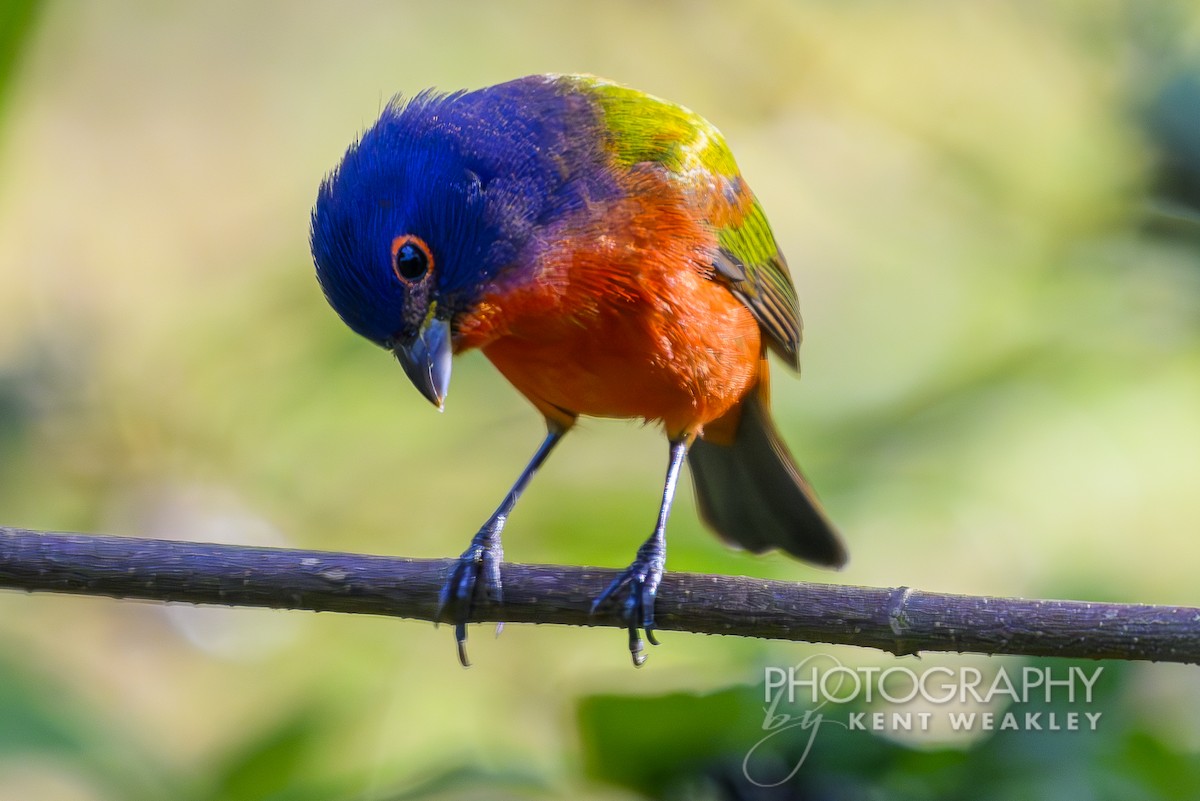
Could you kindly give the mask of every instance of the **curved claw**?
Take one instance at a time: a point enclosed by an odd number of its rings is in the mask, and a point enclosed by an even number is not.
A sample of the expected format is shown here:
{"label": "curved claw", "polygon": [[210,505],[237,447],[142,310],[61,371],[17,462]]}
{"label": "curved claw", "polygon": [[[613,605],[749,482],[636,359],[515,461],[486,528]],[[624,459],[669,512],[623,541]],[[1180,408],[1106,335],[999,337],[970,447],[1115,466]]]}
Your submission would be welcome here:
{"label": "curved claw", "polygon": [[635,667],[641,666],[646,659],[638,633],[639,627],[645,631],[646,639],[653,645],[659,644],[654,635],[655,628],[654,605],[658,587],[663,576],[666,554],[665,530],[680,470],[688,448],[695,436],[693,432],[670,441],[671,460],[668,468],[657,525],[650,537],[640,547],[632,564],[618,576],[601,594],[592,605],[593,613],[623,589],[628,588],[628,594],[622,607],[622,617],[628,628],[630,653]]}
{"label": "curved claw", "polygon": [[655,628],[654,605],[658,587],[663,573],[662,560],[639,553],[638,559],[614,579],[592,604],[592,615],[624,590],[627,594],[621,606],[621,617],[627,625],[630,655],[635,667],[640,667],[645,663],[646,657],[639,631],[643,630],[649,643],[656,646],[660,644],[654,635]]}
{"label": "curved claw", "polygon": [[462,667],[466,668],[472,666],[467,655],[466,646],[465,626],[461,633],[457,633],[460,627],[456,626],[457,648],[458,658]]}
{"label": "curved claw", "polygon": [[[498,537],[485,536],[482,531],[461,556],[440,592],[435,624],[446,618],[448,611],[451,615],[455,628],[458,657],[464,667],[471,666],[466,652],[467,625],[474,613],[481,589],[488,602],[499,604],[504,600],[500,570],[503,554]],[[497,634],[501,631],[502,623],[497,625]]]}

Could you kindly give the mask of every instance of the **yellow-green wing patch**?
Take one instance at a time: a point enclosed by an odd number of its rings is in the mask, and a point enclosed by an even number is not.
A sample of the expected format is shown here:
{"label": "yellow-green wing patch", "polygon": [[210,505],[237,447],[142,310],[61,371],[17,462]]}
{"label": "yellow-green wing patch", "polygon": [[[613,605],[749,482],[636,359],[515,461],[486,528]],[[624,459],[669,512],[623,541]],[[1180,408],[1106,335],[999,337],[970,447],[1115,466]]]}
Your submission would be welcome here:
{"label": "yellow-green wing patch", "polygon": [[797,367],[801,328],[797,299],[783,256],[779,251],[762,208],[743,181],[735,161],[721,133],[703,117],[683,107],[633,89],[590,76],[563,76],[573,87],[596,98],[602,113],[606,135],[605,147],[618,166],[628,167],[646,163],[657,164],[687,184],[697,197],[697,206],[717,231],[718,250],[713,259],[713,278],[727,284],[736,296],[748,306],[766,333],[768,345],[790,364]]}
{"label": "yellow-green wing patch", "polygon": [[[753,200],[750,210],[740,222],[718,229],[719,252],[714,264],[719,275],[729,283],[731,289],[750,309],[768,336],[768,344],[792,366],[798,368],[802,326],[796,294],[783,255],[779,251],[758,200]],[[738,280],[738,273],[745,277]]]}

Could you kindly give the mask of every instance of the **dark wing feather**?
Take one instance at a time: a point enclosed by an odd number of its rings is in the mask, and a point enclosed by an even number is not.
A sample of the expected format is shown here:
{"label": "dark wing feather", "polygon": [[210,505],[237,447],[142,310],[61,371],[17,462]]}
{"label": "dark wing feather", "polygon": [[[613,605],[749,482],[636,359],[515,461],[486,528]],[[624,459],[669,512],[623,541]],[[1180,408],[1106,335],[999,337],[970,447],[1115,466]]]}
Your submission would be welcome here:
{"label": "dark wing feather", "polygon": [[783,256],[779,251],[757,201],[752,201],[752,207],[741,225],[728,226],[718,231],[719,246],[713,260],[714,278],[727,284],[731,290],[751,311],[763,329],[768,346],[794,368],[799,369],[799,348],[802,337],[802,324],[796,294]]}

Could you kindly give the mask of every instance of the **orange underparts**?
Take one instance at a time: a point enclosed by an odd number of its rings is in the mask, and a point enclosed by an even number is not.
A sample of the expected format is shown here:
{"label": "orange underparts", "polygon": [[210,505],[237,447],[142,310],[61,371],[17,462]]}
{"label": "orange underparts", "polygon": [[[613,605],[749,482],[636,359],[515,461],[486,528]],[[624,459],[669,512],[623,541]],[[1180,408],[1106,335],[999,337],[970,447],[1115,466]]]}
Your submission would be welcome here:
{"label": "orange underparts", "polygon": [[680,198],[660,185],[587,210],[586,219],[569,220],[550,233],[528,272],[490,288],[474,312],[457,320],[456,352],[479,346],[500,372],[550,420],[569,427],[576,415],[661,420],[669,436],[699,435],[713,422],[708,439],[731,440],[739,415],[738,402],[767,379],[759,326],[747,307],[723,284],[710,278],[715,237],[711,230],[688,214]]}

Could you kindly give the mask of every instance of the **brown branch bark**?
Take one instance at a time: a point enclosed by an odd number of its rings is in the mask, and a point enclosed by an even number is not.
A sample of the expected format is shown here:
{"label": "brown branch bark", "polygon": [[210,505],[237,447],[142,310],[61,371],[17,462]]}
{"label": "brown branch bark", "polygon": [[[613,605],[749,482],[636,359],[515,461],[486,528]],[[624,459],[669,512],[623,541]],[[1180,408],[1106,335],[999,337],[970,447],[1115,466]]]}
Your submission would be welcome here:
{"label": "brown branch bark", "polygon": [[[939,651],[1200,663],[1200,608],[950,595],[901,588],[887,589],[668,572],[661,586],[656,607],[659,629],[873,647],[897,654]],[[423,560],[341,553],[41,532],[0,527],[0,588],[80,594],[159,601],[314,610],[434,620],[439,591],[454,563],[451,559]],[[504,564],[504,605],[481,605],[474,620],[597,626],[624,626],[615,613],[589,614],[591,601],[616,574],[612,570],[560,566]]]}

